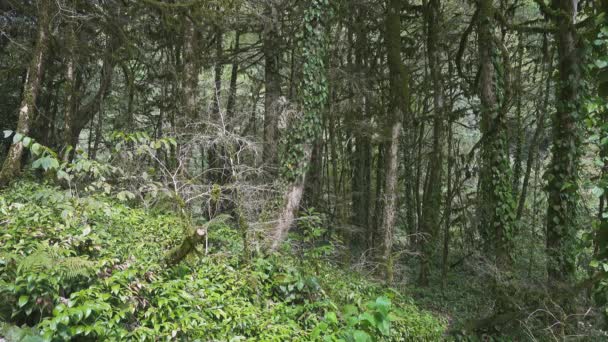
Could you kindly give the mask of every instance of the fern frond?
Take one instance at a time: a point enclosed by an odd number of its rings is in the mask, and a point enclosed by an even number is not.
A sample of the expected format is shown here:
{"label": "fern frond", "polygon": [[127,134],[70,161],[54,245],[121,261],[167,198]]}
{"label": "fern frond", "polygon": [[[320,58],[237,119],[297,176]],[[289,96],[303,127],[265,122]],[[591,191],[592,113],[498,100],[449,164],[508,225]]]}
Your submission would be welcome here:
{"label": "fern frond", "polygon": [[37,250],[24,258],[18,261],[17,269],[22,272],[39,272],[46,271],[51,273],[55,273],[61,276],[69,279],[81,276],[89,276],[94,270],[96,263],[80,256],[65,256],[71,252],[62,248],[40,245]]}

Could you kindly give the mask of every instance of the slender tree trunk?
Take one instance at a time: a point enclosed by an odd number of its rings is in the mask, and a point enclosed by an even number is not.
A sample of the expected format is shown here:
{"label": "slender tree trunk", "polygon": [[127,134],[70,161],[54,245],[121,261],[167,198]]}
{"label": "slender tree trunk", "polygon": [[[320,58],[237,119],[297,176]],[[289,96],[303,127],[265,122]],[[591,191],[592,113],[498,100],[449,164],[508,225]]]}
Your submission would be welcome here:
{"label": "slender tree trunk", "polygon": [[267,170],[273,175],[277,175],[278,157],[278,124],[281,90],[280,62],[281,58],[279,28],[279,24],[280,20],[278,10],[274,5],[268,3],[265,13],[265,20],[263,36],[263,51],[265,59],[265,94],[264,139],[263,137],[264,145],[262,157]]}
{"label": "slender tree trunk", "polygon": [[409,101],[408,76],[401,59],[401,22],[400,18],[401,0],[389,0],[386,20],[385,39],[389,72],[390,91],[389,108],[386,123],[386,131],[391,139],[386,143],[385,164],[385,178],[383,196],[383,211],[381,227],[382,237],[382,260],[385,270],[385,279],[386,283],[392,283],[394,279],[392,249],[394,234],[395,219],[397,211],[397,199],[399,142],[402,126],[403,111],[409,111],[407,105]]}
{"label": "slender tree trunk", "polygon": [[77,80],[77,74],[76,69],[77,65],[76,54],[76,47],[77,41],[74,22],[68,25],[68,35],[67,39],[68,53],[66,57],[66,74],[65,78],[66,82],[65,92],[66,96],[65,103],[64,126],[63,139],[63,147],[62,157],[66,162],[72,154],[69,150],[76,147],[72,146],[74,131],[73,133],[75,119],[77,115],[79,98],[77,93],[79,84]]}
{"label": "slender tree trunk", "polygon": [[[548,47],[545,46],[543,54],[543,63],[545,82],[544,93],[541,94],[541,102],[538,106],[538,110],[536,128],[533,136],[529,145],[528,153],[526,163],[526,168],[522,184],[517,210],[516,221],[520,221],[522,217],[527,197],[530,178],[533,166],[538,153],[540,139],[544,131],[546,112],[548,108],[551,83],[552,78],[550,74],[553,64],[553,57],[549,55]],[[545,36],[544,45],[547,45],[547,40]]]}
{"label": "slender tree trunk", "polygon": [[[197,117],[198,89],[198,80],[199,66],[197,52],[197,35],[195,26],[189,18],[184,21],[184,34],[183,57],[182,92],[183,121],[193,120]],[[214,91],[214,104],[216,104],[216,95]],[[188,122],[181,122],[184,126]]]}
{"label": "slender tree trunk", "polygon": [[514,134],[515,138],[515,144],[513,168],[512,187],[512,191],[516,199],[520,189],[520,184],[521,178],[523,157],[522,153],[524,142],[524,136],[525,128],[523,125],[522,106],[523,100],[522,96],[523,94],[522,90],[523,86],[522,78],[523,52],[522,39],[521,34],[518,39],[519,40],[516,57],[518,55],[517,76],[517,82],[515,94],[517,99],[516,110],[516,125]]}
{"label": "slender tree trunk", "polygon": [[[355,137],[354,170],[352,188],[353,216],[353,224],[363,228],[364,232],[368,231],[370,224],[369,213],[369,202],[371,187],[371,140],[367,128],[371,126],[369,122],[369,107],[364,88],[363,94],[359,93],[355,95],[356,126],[354,133]],[[365,78],[366,67],[365,62],[365,55],[367,40],[363,22],[364,14],[362,8],[358,8],[355,20],[356,24],[355,39],[354,47],[355,53],[355,70],[363,74],[361,78]]]}
{"label": "slender tree trunk", "polygon": [[[103,130],[102,131],[103,123],[103,110],[99,110],[97,114],[97,121],[95,125],[95,139],[93,145],[92,151],[90,155],[92,160],[95,160],[97,156],[97,152],[98,152],[101,141]],[[92,135],[93,134],[92,129],[91,129],[90,135]],[[93,128],[93,123],[91,123],[91,128],[92,128]]]}
{"label": "slender tree trunk", "polygon": [[226,106],[227,118],[227,122],[231,123],[234,118],[236,101],[238,76],[239,64],[237,57],[239,51],[240,39],[240,33],[238,30],[235,34],[235,40],[234,45],[232,50],[234,59],[232,64],[230,81],[229,88],[229,92]]}
{"label": "slender tree trunk", "polygon": [[[444,225],[442,263],[442,289],[446,289],[448,266],[448,260],[450,237],[451,216],[452,212],[453,187],[452,172],[454,161],[454,156],[452,155],[453,147],[452,148],[453,140],[453,126],[452,122],[449,122],[448,127],[448,139],[447,137],[448,145],[447,178],[447,186],[445,200]],[[455,179],[456,183],[460,180],[459,179]]]}
{"label": "slender tree trunk", "polygon": [[[29,132],[39,90],[42,77],[43,77],[45,57],[47,53],[50,39],[50,27],[51,7],[52,1],[48,0],[38,0],[38,28],[36,44],[31,62],[28,68],[24,89],[19,111],[19,116],[16,133],[27,136]],[[0,187],[4,187],[20,173],[21,163],[24,148],[23,143],[19,142],[11,146],[0,172]]]}

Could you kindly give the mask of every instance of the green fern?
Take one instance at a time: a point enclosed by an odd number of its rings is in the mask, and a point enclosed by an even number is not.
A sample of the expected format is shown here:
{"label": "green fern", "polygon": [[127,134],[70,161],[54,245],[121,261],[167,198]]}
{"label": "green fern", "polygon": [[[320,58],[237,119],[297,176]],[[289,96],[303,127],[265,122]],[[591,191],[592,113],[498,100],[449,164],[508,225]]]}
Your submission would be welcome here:
{"label": "green fern", "polygon": [[81,276],[90,276],[94,271],[96,263],[80,256],[69,256],[70,250],[41,244],[33,253],[20,260],[15,260],[17,263],[17,270],[20,272],[39,272],[46,271],[68,279],[72,279]]}

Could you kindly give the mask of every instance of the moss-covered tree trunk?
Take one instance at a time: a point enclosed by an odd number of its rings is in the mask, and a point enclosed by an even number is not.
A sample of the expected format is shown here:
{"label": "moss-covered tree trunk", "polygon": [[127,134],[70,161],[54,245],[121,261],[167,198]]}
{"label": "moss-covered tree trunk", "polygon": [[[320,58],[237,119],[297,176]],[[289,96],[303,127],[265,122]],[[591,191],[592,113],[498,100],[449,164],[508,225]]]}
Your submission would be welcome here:
{"label": "moss-covered tree trunk", "polygon": [[328,99],[328,85],[326,75],[326,63],[325,58],[327,49],[326,30],[327,21],[332,13],[327,0],[312,0],[304,15],[304,36],[302,50],[304,62],[302,68],[303,73],[300,91],[300,99],[303,112],[301,118],[293,123],[284,140],[285,154],[281,169],[283,177],[288,183],[287,191],[285,192],[284,205],[276,224],[270,233],[270,251],[276,251],[285,239],[288,232],[293,223],[303,195],[305,183],[305,176],[310,163],[313,144],[319,136],[321,129],[321,113]]}
{"label": "moss-covered tree trunk", "polygon": [[[52,0],[37,0],[38,12],[38,23],[36,44],[33,53],[32,59],[28,68],[23,95],[19,110],[19,115],[16,133],[26,136],[29,134],[32,119],[37,97],[39,92],[41,80],[43,76],[45,60],[49,45],[50,35],[50,25]],[[24,149],[23,143],[19,142],[11,146],[0,172],[0,187],[5,186],[19,174],[21,166],[21,159]]]}
{"label": "moss-covered tree trunk", "polygon": [[497,98],[496,75],[493,63],[493,57],[495,49],[493,32],[494,28],[494,11],[492,0],[481,0],[478,4],[478,43],[479,65],[479,94],[481,105],[481,120],[480,125],[482,135],[479,192],[478,198],[479,228],[487,255],[495,258],[497,266],[501,269],[510,264],[511,233],[514,217],[514,204],[510,177],[511,173],[507,137],[507,133],[505,112],[499,109]]}
{"label": "moss-covered tree trunk", "polygon": [[553,117],[552,128],[553,132],[552,158],[548,171],[548,197],[546,246],[548,258],[547,268],[549,285],[557,295],[560,291],[561,285],[570,284],[574,281],[576,266],[576,259],[577,205],[578,201],[577,190],[581,135],[580,122],[583,118],[579,92],[581,79],[580,60],[577,49],[578,37],[574,26],[577,12],[577,0],[553,0],[552,5],[554,22],[556,27],[555,40],[557,44],[559,77],[558,77],[556,99],[556,111]]}

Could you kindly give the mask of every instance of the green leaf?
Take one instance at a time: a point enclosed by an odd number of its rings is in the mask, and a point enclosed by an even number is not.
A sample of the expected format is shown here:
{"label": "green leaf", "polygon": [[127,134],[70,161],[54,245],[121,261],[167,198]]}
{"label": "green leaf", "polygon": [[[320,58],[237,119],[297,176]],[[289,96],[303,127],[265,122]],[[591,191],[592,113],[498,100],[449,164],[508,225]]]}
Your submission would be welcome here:
{"label": "green leaf", "polygon": [[30,148],[30,149],[34,155],[39,155],[41,151],[42,147],[43,146],[38,143],[34,143]]}
{"label": "green leaf", "polygon": [[372,341],[371,337],[364,331],[360,330],[355,330],[353,334],[354,341],[357,342],[368,342]]}
{"label": "green leaf", "polygon": [[32,139],[29,137],[24,137],[22,142],[24,146],[29,148],[30,144],[32,143]]}
{"label": "green leaf", "polygon": [[21,141],[23,137],[23,135],[19,133],[15,133],[14,137],[13,138],[13,143],[15,144]]}
{"label": "green leaf", "polygon": [[384,336],[388,336],[390,333],[390,321],[387,319],[383,319],[382,321],[378,322],[377,328]]}
{"label": "green leaf", "polygon": [[18,300],[18,307],[20,308],[27,304],[28,300],[29,300],[29,296],[27,295],[21,295]]}
{"label": "green leaf", "polygon": [[374,317],[371,313],[367,312],[363,312],[359,317],[359,320],[362,321],[367,321],[370,325],[375,326],[376,322],[375,318]]}
{"label": "green leaf", "polygon": [[325,314],[325,320],[330,323],[338,325],[338,320],[335,312],[331,311]]}
{"label": "green leaf", "polygon": [[599,198],[600,197],[604,194],[604,189],[596,186],[592,190],[592,192],[594,196]]}
{"label": "green leaf", "polygon": [[376,309],[383,313],[385,315],[387,314],[390,308],[391,301],[386,297],[382,296],[376,299],[375,304]]}
{"label": "green leaf", "polygon": [[12,130],[5,130],[3,131],[4,137],[5,138],[11,137],[10,136],[11,134],[12,136],[13,132]]}

